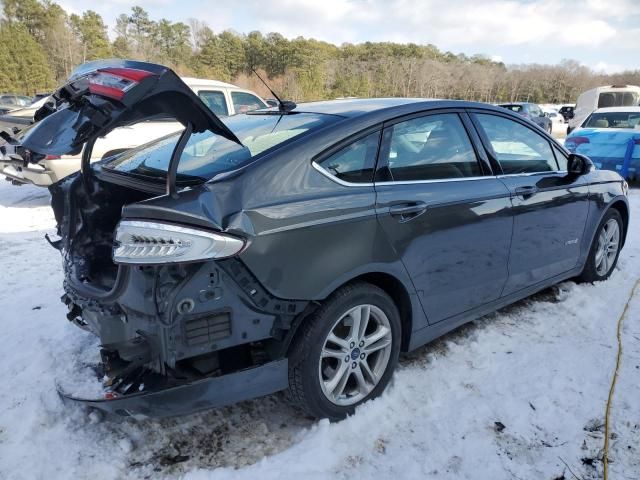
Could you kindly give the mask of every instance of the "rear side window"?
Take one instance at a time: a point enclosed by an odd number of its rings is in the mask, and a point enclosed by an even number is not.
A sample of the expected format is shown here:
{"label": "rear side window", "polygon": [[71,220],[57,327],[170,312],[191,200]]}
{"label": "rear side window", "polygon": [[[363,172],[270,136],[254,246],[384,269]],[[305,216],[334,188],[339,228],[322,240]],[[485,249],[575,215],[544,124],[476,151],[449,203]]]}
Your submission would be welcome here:
{"label": "rear side window", "polygon": [[228,116],[228,110],[224,94],[222,91],[204,91],[202,90],[198,92],[198,95],[205,105],[215,114],[221,116]]}
{"label": "rear side window", "polygon": [[380,132],[375,132],[360,139],[343,148],[337,152],[317,163],[333,175],[341,180],[352,183],[369,183],[373,181],[373,177],[379,141]]}
{"label": "rear side window", "polygon": [[231,96],[234,108],[236,114],[241,113],[245,113],[248,111],[255,110],[260,108],[264,108],[264,106],[260,99],[254,95],[244,92],[231,92]]}
{"label": "rear side window", "polygon": [[393,181],[433,180],[481,176],[481,171],[474,150],[458,114],[453,113],[430,115],[413,119],[393,125],[387,154],[388,165]]}
{"label": "rear side window", "polygon": [[475,114],[488,138],[496,158],[500,164],[504,174],[536,173],[559,170],[554,155],[548,141],[530,128],[512,120],[499,116],[487,114]]}

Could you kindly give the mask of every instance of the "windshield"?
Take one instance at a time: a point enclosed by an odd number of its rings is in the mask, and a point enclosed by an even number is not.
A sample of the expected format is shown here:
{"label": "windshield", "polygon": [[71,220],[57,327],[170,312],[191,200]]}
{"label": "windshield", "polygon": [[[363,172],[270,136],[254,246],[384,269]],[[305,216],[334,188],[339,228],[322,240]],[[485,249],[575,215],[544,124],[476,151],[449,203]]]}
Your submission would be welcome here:
{"label": "windshield", "polygon": [[636,92],[602,92],[599,96],[597,108],[618,107],[623,106],[637,106],[640,102],[640,94]]}
{"label": "windshield", "polygon": [[640,129],[640,111],[636,112],[608,112],[594,113],[590,115],[582,126],[586,128],[608,128],[631,129]]}
{"label": "windshield", "polygon": [[[224,123],[233,131],[243,144],[242,146],[225,138],[208,131],[192,135],[183,152],[178,168],[178,179],[186,180],[197,178],[206,180],[222,172],[232,170],[248,164],[256,157],[266,151],[289,140],[337,121],[342,117],[320,114],[301,113],[286,115],[262,114],[240,115],[224,119]],[[159,179],[165,178],[172,152],[180,136],[179,132],[137,148],[128,151],[108,161],[103,167],[110,170]]]}

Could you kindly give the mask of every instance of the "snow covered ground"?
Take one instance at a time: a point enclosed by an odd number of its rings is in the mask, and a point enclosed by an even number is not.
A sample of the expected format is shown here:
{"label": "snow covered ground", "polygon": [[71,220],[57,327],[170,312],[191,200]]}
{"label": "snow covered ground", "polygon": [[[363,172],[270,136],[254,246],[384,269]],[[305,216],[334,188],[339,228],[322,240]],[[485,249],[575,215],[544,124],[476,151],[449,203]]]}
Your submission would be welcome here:
{"label": "snow covered ground", "polygon": [[[469,325],[403,358],[392,387],[379,399],[362,406],[353,417],[337,424],[309,420],[287,405],[280,394],[199,415],[172,420],[107,422],[81,409],[63,406],[55,391],[56,378],[76,373],[79,355],[94,345],[91,338],[65,320],[65,309],[59,300],[62,280],[59,254],[42,238],[54,225],[46,190],[29,187],[16,188],[0,180],[0,333],[0,479],[99,479],[183,477],[187,479],[384,479],[388,478],[487,479],[589,479],[600,478],[605,404],[616,355],[615,327],[640,268],[640,191],[631,192],[632,227],[617,270],[608,282],[595,285],[564,284]],[[634,299],[623,330],[624,356],[612,411],[611,479],[640,479],[640,295]]]}

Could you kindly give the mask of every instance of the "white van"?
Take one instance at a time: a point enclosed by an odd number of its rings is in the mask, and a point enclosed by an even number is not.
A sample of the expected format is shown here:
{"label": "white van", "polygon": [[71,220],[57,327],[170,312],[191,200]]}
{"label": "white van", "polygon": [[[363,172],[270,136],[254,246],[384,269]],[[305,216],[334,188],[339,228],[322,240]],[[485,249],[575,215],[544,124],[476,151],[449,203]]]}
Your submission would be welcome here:
{"label": "white van", "polygon": [[587,91],[581,94],[578,98],[575,109],[573,118],[569,120],[569,124],[567,133],[580,126],[589,115],[595,110],[600,108],[636,106],[640,105],[640,87],[629,85],[611,85],[598,87]]}
{"label": "white van", "polygon": [[[181,78],[217,116],[222,117],[268,107],[267,103],[252,91],[243,89],[231,84],[213,80],[192,78]],[[23,165],[21,162],[0,156],[0,172],[15,184],[33,184],[39,186],[48,186],[79,170],[81,162],[81,154],[58,157],[47,157],[36,164]],[[140,145],[184,128],[180,123],[171,121],[147,121],[128,126],[117,128],[104,137],[99,138],[92,151],[92,162]]]}

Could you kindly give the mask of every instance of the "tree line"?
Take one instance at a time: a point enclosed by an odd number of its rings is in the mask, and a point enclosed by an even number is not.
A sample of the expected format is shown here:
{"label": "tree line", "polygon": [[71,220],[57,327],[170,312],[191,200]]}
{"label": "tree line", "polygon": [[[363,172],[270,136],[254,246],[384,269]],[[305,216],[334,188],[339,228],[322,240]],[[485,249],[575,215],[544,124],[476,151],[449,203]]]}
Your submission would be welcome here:
{"label": "tree line", "polygon": [[640,84],[640,70],[610,75],[595,72],[573,60],[565,60],[557,65],[506,65],[479,54],[471,56],[440,51],[435,45],[402,44],[387,42],[369,42],[336,46],[330,43],[301,37],[289,39],[276,32],[264,34],[258,31],[242,34],[229,30],[215,33],[205,22],[191,18],[185,23],[164,19],[152,20],[146,10],[137,6],[117,17],[111,41],[103,18],[93,10],[71,15],[51,0],[0,0],[2,11],[0,27],[0,92],[30,94],[50,90],[63,83],[75,67],[87,61],[115,57],[149,61],[168,65],[180,74],[227,81],[252,89],[267,97],[272,96],[252,73],[254,69],[267,76],[272,87],[284,97],[295,101],[329,99],[339,97],[374,97],[397,96],[466,99],[488,102],[527,101],[542,103],[573,103],[581,92],[597,85],[614,84]]}

